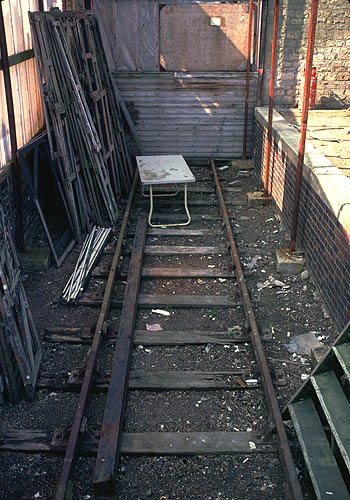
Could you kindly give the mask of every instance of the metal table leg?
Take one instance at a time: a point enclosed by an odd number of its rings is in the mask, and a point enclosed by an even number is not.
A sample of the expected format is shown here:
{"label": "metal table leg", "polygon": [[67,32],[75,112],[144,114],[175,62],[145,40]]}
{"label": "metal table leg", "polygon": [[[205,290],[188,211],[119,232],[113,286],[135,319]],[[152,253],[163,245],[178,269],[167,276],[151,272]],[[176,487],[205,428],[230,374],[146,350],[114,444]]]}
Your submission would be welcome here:
{"label": "metal table leg", "polygon": [[[179,223],[161,224],[153,224],[151,221],[153,210],[153,192],[152,185],[150,185],[150,196],[149,194],[150,202],[150,209],[148,218],[148,222],[151,227],[161,227],[182,226],[187,225],[191,222],[191,218],[190,213],[188,207],[188,203],[187,184],[185,184],[184,187],[184,205],[187,216],[188,217],[186,222]],[[161,195],[156,195],[159,196]],[[164,195],[167,196],[169,195]]]}
{"label": "metal table leg", "polygon": [[[153,194],[153,197],[160,197],[164,196],[165,197],[169,197],[176,196],[178,193],[178,186],[175,182],[175,188],[176,188],[175,192],[158,194]],[[145,193],[145,185],[142,185],[142,196],[145,197],[150,197],[150,195]]]}

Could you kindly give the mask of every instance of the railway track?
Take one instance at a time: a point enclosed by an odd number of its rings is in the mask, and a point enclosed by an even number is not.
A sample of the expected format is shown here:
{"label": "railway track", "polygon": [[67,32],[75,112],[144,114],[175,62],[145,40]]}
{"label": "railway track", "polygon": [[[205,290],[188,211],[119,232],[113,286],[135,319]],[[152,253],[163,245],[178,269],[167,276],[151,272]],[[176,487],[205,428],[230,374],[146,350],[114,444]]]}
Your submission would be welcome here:
{"label": "railway track", "polygon": [[[254,313],[254,299],[250,298],[233,232],[235,208],[242,203],[237,194],[238,189],[220,181],[220,172],[213,161],[206,167],[193,169],[197,183],[188,193],[193,222],[185,228],[149,228],[146,221],[147,205],[139,192],[136,175],[115,243],[105,249],[102,263],[94,272],[93,277],[105,290],[83,293],[78,301],[81,306],[99,308],[97,324],[90,328],[58,327],[47,329],[45,341],[89,345],[87,361],[82,368],[71,369],[70,374],[42,373],[38,383],[38,388],[79,393],[72,426],[67,429],[56,429],[54,433],[42,431],[13,431],[2,444],[2,449],[60,454],[65,456],[55,492],[56,500],[74,497],[75,469],[84,456],[95,456],[92,481],[96,495],[118,494],[118,481],[123,468],[120,464],[120,456],[190,457],[241,456],[269,457],[277,452],[287,486],[286,498],[303,499],[274,388],[283,382],[278,373],[269,366]],[[256,417],[256,428],[236,429],[234,423],[227,429],[227,422],[208,422],[208,430],[198,429],[192,415],[186,416],[180,399],[195,398],[197,408],[212,398],[220,400],[220,391],[229,398],[233,394],[237,405],[241,399],[261,400],[266,411]],[[144,400],[146,412],[157,394],[171,394],[171,407],[177,396],[179,426],[171,433],[164,424],[152,425],[157,412],[153,407],[150,416],[141,409]],[[181,219],[181,209],[176,199],[169,198],[165,202],[157,200],[154,219],[176,221]],[[102,427],[86,418],[91,398],[99,398],[99,417]],[[196,359],[200,350],[214,351],[213,362],[200,367]],[[140,427],[153,430],[131,432],[128,420],[145,419]],[[202,318],[216,326],[211,328],[196,327]]]}

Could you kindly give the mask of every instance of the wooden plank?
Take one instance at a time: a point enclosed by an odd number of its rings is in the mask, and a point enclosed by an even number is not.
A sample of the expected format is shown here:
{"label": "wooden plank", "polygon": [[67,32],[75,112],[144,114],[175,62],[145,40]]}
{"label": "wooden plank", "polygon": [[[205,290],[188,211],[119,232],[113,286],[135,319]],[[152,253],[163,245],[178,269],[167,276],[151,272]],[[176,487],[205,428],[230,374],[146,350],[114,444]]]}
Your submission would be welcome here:
{"label": "wooden plank", "polygon": [[143,273],[143,277],[152,278],[217,278],[234,278],[235,274],[227,269],[223,268],[206,268],[202,269],[188,268],[163,268],[144,268]]}
{"label": "wooden plank", "polygon": [[[250,342],[250,337],[243,334],[239,334],[239,331],[192,331],[174,331],[164,330],[157,332],[139,330],[135,330],[133,339],[134,345],[179,345],[222,344],[245,343]],[[58,342],[76,344],[91,344],[93,335],[92,328],[68,328],[54,327],[45,330],[44,340],[50,342]],[[116,334],[111,332],[102,337],[105,343],[115,342],[116,338]]]}
{"label": "wooden plank", "polygon": [[[217,255],[217,254],[221,255],[227,253],[228,249],[224,246],[184,246],[152,245],[146,245],[145,250],[145,255],[157,256],[172,255]],[[125,254],[129,253],[126,250]]]}
{"label": "wooden plank", "polygon": [[345,344],[340,344],[334,347],[333,346],[333,350],[344,373],[344,374],[348,381],[349,384],[350,382],[350,343],[343,343]]}
{"label": "wooden plank", "polygon": [[[180,214],[153,214],[152,219],[156,221],[172,222],[183,221],[184,216]],[[192,221],[222,221],[222,217],[220,215],[196,214],[191,214]],[[136,214],[131,214],[130,218],[135,220],[139,216]]]}
{"label": "wooden plank", "polygon": [[[181,199],[154,199],[154,207],[161,206],[184,206],[184,201]],[[217,200],[194,200],[188,199],[188,206],[194,206],[207,207],[218,206]],[[145,207],[149,207],[149,200],[138,200],[134,205],[134,207],[141,208]]]}
{"label": "wooden plank", "polygon": [[[8,58],[10,67],[21,63],[30,59],[34,58],[34,53],[33,49],[29,49],[9,56]],[[2,65],[0,60],[0,69],[2,69]]]}
{"label": "wooden plank", "polygon": [[[195,193],[204,193],[215,194],[215,190],[213,188],[209,187],[201,187],[197,185],[202,181],[196,181],[197,186],[189,185],[186,190],[190,193],[190,192]],[[173,187],[164,186],[160,187],[156,186],[153,186],[153,192],[169,192],[173,191]],[[183,186],[178,186],[178,190],[179,192],[183,192],[184,190]],[[141,188],[137,191],[141,194]]]}
{"label": "wooden plank", "polygon": [[[147,235],[148,237],[153,236],[179,236],[183,237],[184,236],[188,237],[199,236],[216,236],[222,234],[221,232],[209,229],[186,229],[180,228],[176,229],[162,228],[149,228]],[[130,235],[134,235],[134,231],[127,234]]]}
{"label": "wooden plank", "polygon": [[[252,454],[264,452],[274,452],[274,442],[255,443],[257,448],[252,448],[250,444],[257,436],[252,432],[212,432],[190,433],[149,433],[122,433],[120,448],[120,452],[124,455],[213,455],[241,453],[247,453]],[[57,455],[64,454],[67,444],[66,439],[59,439],[63,431],[58,429],[53,433],[45,430],[15,429],[7,432],[2,438],[0,445],[0,451],[13,451],[27,453],[45,453]],[[92,433],[91,431],[83,436],[81,446],[81,454],[85,456],[96,456],[99,432]]]}
{"label": "wooden plank", "polygon": [[311,377],[311,381],[328,422],[332,433],[336,441],[348,470],[350,471],[350,405],[336,376],[332,370],[328,372]]}
{"label": "wooden plank", "polygon": [[[146,278],[150,279],[155,278],[194,278],[234,278],[235,274],[227,269],[223,268],[207,268],[201,269],[187,268],[174,268],[166,267],[160,268],[143,268],[142,273],[142,278]],[[98,266],[93,272],[91,276],[98,278],[105,278],[108,274],[109,266]],[[121,273],[120,277],[123,278],[127,277],[127,270],[121,269]]]}
{"label": "wooden plank", "polygon": [[[150,371],[142,370],[130,372],[128,383],[128,390],[168,390],[223,389],[237,390],[248,389],[255,389],[259,387],[258,384],[251,386],[245,385],[245,379],[252,377],[247,369],[224,372],[220,372],[164,371]],[[73,377],[64,372],[60,374],[43,373],[36,386],[41,389],[55,390],[71,392],[79,391],[81,387],[83,374],[76,373],[72,370]],[[107,372],[103,374],[98,373],[94,378],[93,383],[93,387],[96,392],[105,392],[109,389],[111,382],[111,373]]]}
{"label": "wooden plank", "polygon": [[331,449],[323,427],[311,398],[303,401],[296,402],[288,406],[294,425],[297,435],[317,498],[320,500],[327,500],[330,498],[349,499],[350,497],[339,469]]}
{"label": "wooden plank", "polygon": [[169,390],[224,389],[244,389],[257,388],[258,384],[251,387],[245,385],[243,381],[249,377],[249,373],[245,370],[237,370],[229,372],[179,371],[154,371],[138,370],[130,372],[129,385],[129,389],[142,390]]}
{"label": "wooden plank", "polygon": [[134,337],[134,344],[149,345],[183,345],[218,344],[226,344],[245,343],[250,342],[250,337],[246,335],[233,335],[235,334],[227,331],[172,331],[166,330],[154,332],[150,331],[136,330]]}
{"label": "wooden plank", "polygon": [[201,455],[215,455],[239,453],[250,453],[272,450],[272,446],[266,445],[261,448],[259,445],[253,451],[250,443],[254,442],[255,437],[253,433],[245,432],[214,432],[184,433],[151,432],[147,433],[137,433],[133,434],[123,433],[121,452],[130,455],[178,455],[182,456]]}
{"label": "wooden plank", "polygon": [[94,487],[97,492],[114,492],[114,474],[119,462],[119,452],[124,413],[133,332],[137,314],[139,287],[140,287],[143,256],[147,230],[147,222],[145,218],[140,218],[138,222],[129,269],[128,279],[125,292],[113,362],[111,375],[98,450],[94,473]]}
{"label": "wooden plank", "polygon": [[[160,307],[181,308],[197,308],[220,307],[224,308],[238,306],[242,305],[235,296],[214,296],[200,295],[196,296],[188,295],[147,295],[139,294],[138,306],[142,308],[156,308]],[[95,293],[84,293],[78,301],[78,305],[97,307],[101,305],[101,294]],[[123,304],[123,298],[112,297],[111,304],[111,308],[120,308]]]}
{"label": "wooden plank", "polygon": [[[158,199],[154,201],[154,208],[161,207],[166,207],[173,206],[178,207],[183,207],[184,203],[182,199],[177,200],[173,199]],[[217,200],[194,200],[188,199],[188,206],[197,207],[214,207],[218,206]],[[226,201],[226,205],[231,206],[238,206],[243,204],[247,201],[243,199],[241,200],[230,200]],[[149,201],[145,200],[141,200],[134,204],[134,208],[140,208],[149,207]]]}

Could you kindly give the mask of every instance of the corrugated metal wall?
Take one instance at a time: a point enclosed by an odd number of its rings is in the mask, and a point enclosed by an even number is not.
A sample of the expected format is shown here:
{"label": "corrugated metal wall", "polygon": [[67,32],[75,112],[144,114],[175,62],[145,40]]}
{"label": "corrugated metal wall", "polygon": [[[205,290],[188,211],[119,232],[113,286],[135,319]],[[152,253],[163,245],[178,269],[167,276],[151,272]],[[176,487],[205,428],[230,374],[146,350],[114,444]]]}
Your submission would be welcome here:
{"label": "corrugated metal wall", "polygon": [[[116,82],[127,105],[147,154],[181,154],[187,157],[204,158],[238,158],[242,156],[244,113],[245,73],[200,74],[166,73],[133,73],[115,73]],[[257,74],[253,72],[251,79],[247,153],[250,157],[252,149],[252,135],[253,109],[256,104]],[[131,140],[131,153],[138,154],[136,146]]]}

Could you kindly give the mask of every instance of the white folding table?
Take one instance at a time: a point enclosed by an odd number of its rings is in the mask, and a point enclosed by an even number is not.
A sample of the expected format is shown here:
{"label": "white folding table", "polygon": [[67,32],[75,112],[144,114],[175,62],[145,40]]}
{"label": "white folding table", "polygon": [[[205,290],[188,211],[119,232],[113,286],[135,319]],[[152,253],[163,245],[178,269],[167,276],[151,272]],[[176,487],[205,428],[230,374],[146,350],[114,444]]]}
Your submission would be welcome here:
{"label": "white folding table", "polygon": [[[195,178],[184,159],[182,155],[163,155],[161,156],[137,156],[136,159],[142,186],[142,193],[145,197],[144,190],[144,186],[149,186],[150,209],[149,213],[148,222],[151,227],[163,227],[189,225],[191,217],[189,212],[187,198],[187,184],[191,182],[195,182]],[[184,205],[187,216],[186,222],[163,224],[154,224],[151,222],[153,210],[153,197],[158,196],[175,196],[178,192],[177,184],[184,184]],[[153,185],[164,185],[166,184],[175,184],[177,190],[173,193],[159,194],[153,194]]]}

